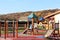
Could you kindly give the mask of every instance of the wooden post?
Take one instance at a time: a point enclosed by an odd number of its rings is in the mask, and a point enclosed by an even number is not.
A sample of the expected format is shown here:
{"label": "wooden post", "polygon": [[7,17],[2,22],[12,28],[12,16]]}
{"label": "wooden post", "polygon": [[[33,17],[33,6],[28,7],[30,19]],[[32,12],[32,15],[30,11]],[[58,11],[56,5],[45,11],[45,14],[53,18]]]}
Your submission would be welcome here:
{"label": "wooden post", "polygon": [[32,18],[32,34],[34,34],[34,18]]}
{"label": "wooden post", "polygon": [[[27,30],[29,26],[29,21],[27,21],[27,28],[26,26]],[[28,31],[27,32],[28,34]]]}
{"label": "wooden post", "polygon": [[0,38],[1,36],[1,20],[0,22]]}
{"label": "wooden post", "polygon": [[15,26],[14,21],[13,19],[13,25],[12,23],[13,29],[13,37],[15,37],[15,28],[14,24]]}
{"label": "wooden post", "polygon": [[37,25],[39,22],[38,17],[37,19]]}
{"label": "wooden post", "polygon": [[6,20],[6,37],[8,37],[8,22]]}
{"label": "wooden post", "polygon": [[6,19],[4,23],[5,31],[5,40],[6,38]]}
{"label": "wooden post", "polygon": [[4,22],[5,28],[5,40],[8,35],[8,29],[7,31],[8,27],[8,23],[5,19],[5,24]]}
{"label": "wooden post", "polygon": [[18,38],[18,19],[16,22],[16,26],[15,31],[16,29],[16,33],[15,37]]}
{"label": "wooden post", "polygon": [[48,21],[48,31],[49,29],[49,19]]}
{"label": "wooden post", "polygon": [[60,35],[60,19],[59,21],[59,37]]}
{"label": "wooden post", "polygon": [[27,29],[29,26],[29,20],[27,23]]}
{"label": "wooden post", "polygon": [[4,23],[5,31],[5,40],[6,38],[6,19]]}
{"label": "wooden post", "polygon": [[25,28],[26,30],[27,26],[25,23]]}

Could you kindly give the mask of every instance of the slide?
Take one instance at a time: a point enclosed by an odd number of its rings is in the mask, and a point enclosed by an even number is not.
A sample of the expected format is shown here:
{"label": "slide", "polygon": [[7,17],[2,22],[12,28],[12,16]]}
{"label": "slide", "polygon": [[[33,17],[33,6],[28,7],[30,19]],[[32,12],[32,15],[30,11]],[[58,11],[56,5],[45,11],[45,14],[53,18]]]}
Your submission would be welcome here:
{"label": "slide", "polygon": [[27,32],[28,28],[27,28],[20,34],[25,34],[23,33]]}
{"label": "slide", "polygon": [[[23,34],[27,32],[27,30],[32,29],[32,24],[30,24],[30,28],[26,28],[21,34]],[[34,23],[34,28],[37,27],[37,23]]]}
{"label": "slide", "polygon": [[49,37],[52,33],[54,30],[53,28],[52,30],[48,30],[46,34],[45,33],[45,37]]}

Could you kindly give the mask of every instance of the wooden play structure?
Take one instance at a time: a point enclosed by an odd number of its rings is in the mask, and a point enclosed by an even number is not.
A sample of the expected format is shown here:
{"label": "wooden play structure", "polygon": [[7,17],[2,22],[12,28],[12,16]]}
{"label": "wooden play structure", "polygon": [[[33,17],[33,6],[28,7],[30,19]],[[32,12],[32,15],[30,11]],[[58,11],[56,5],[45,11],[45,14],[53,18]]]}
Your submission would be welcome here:
{"label": "wooden play structure", "polygon": [[[14,38],[18,38],[18,27],[19,23],[24,23],[25,24],[24,27],[25,25],[24,29],[26,29],[21,33],[19,34],[28,33],[30,31],[31,31],[32,36],[34,33],[34,29],[35,31],[34,27],[34,23],[35,21],[33,20],[37,19],[37,17],[34,13],[30,13],[32,14],[28,16],[28,21],[26,22],[21,22],[18,20],[14,20],[14,19],[11,21],[4,19],[6,20],[0,20],[0,37],[2,37],[6,39],[8,37],[9,37],[9,32],[8,34],[9,30],[8,32],[9,28],[9,26],[8,26],[10,22],[11,24],[10,25],[12,28],[12,34],[10,34],[10,36]],[[29,24],[31,24],[32,24],[32,29],[30,30],[29,28]],[[2,27],[4,31],[2,35]],[[29,18],[31,21],[31,23],[30,23]],[[38,21],[37,20],[37,22],[38,22]],[[5,36],[2,36],[3,35]],[[11,35],[12,35],[13,36],[11,36]]]}
{"label": "wooden play structure", "polygon": [[[31,33],[33,35],[35,30],[34,28],[34,22],[35,22],[35,20],[37,20],[37,16],[34,13],[32,13],[28,16],[27,28],[22,33]],[[28,28],[29,27],[29,21],[31,21],[32,27],[31,29]],[[38,23],[38,21],[36,21]],[[29,20],[30,19],[30,20]]]}
{"label": "wooden play structure", "polygon": [[[1,38],[3,34],[1,33],[2,29],[3,27],[4,29],[4,33],[5,35],[4,36],[5,40],[8,36],[8,23],[11,22],[11,21],[10,21],[4,20],[6,21],[0,21],[0,36]],[[18,21],[12,21],[12,24],[13,33],[13,37],[16,37],[17,39],[18,35]],[[2,24],[3,23],[5,24]],[[2,27],[2,25],[3,25],[3,26]],[[16,27],[16,28],[15,29],[15,27]]]}
{"label": "wooden play structure", "polygon": [[[23,22],[25,21],[19,23],[24,23],[24,27],[25,25],[24,30],[24,31],[19,34],[28,34],[35,35],[33,34],[38,33],[36,29],[34,27],[34,23],[35,23],[39,24],[37,23],[41,22],[41,20],[44,20],[45,22],[45,19],[49,19],[48,20],[46,25],[48,25],[48,29],[46,30],[48,30],[46,34],[45,33],[45,37],[54,38],[55,37],[59,37],[60,35],[60,25],[59,27],[60,23],[58,20],[58,23],[55,23],[55,19],[54,16],[60,13],[60,11],[54,13],[41,18],[39,22],[38,18],[33,12],[29,15],[27,20],[29,21]],[[6,20],[0,20],[0,37],[2,37],[2,32],[1,34],[2,28],[3,26],[4,28],[3,27],[4,33],[4,38],[6,39],[7,38],[9,34],[8,32],[9,28],[8,30],[9,25],[8,27],[10,21],[12,23],[12,27],[11,25],[12,29],[12,34],[11,34],[13,38],[18,38],[19,33],[18,32],[18,28],[19,20],[13,20],[11,21],[4,19]],[[29,30],[30,25],[29,27],[30,23],[32,26],[31,30],[30,28]],[[58,30],[55,29],[59,28],[58,29]],[[37,21],[36,22],[36,20],[37,20]]]}
{"label": "wooden play structure", "polygon": [[[47,19],[52,18],[49,20],[52,24],[50,26],[51,27],[53,28],[49,29],[45,35],[45,37],[47,37],[51,39],[56,40],[54,39],[60,40],[59,36],[60,38],[60,29],[59,31],[60,27],[60,22],[59,24],[60,20],[58,20],[54,17],[54,16],[58,14],[59,16],[60,12],[60,11],[58,11],[52,14],[48,15],[45,17],[43,18],[49,18]],[[57,22],[56,24],[55,20],[55,18]],[[58,18],[58,17],[57,16],[57,18]],[[49,26],[48,26],[48,27],[49,27]]]}

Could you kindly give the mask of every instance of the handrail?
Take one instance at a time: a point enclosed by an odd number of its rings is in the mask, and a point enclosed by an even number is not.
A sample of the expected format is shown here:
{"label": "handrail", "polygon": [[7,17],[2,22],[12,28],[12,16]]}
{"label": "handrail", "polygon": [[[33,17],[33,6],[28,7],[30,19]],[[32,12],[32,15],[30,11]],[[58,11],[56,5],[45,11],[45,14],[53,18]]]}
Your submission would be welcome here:
{"label": "handrail", "polygon": [[59,14],[60,11],[58,11],[56,12],[51,14],[44,17],[45,20],[47,18],[54,15]]}

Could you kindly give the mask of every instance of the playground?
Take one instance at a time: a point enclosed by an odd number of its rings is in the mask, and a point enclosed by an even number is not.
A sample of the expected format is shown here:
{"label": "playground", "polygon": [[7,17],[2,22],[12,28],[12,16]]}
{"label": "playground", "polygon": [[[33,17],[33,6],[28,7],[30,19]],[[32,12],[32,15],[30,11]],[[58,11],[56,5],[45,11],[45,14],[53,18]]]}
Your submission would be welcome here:
{"label": "playground", "polygon": [[[39,17],[39,18],[32,12],[29,16],[28,15],[26,19],[28,20],[20,20],[20,18],[17,20],[12,19],[14,20],[5,20],[7,19],[3,20],[0,20],[0,40],[46,40],[50,39],[55,40],[56,39],[60,39],[59,36],[60,38],[60,19],[59,18],[60,14],[59,13],[60,11],[56,12],[52,14],[48,15],[44,17]],[[59,17],[58,18],[58,19],[55,18]],[[23,19],[24,19],[24,18],[23,17]]]}

